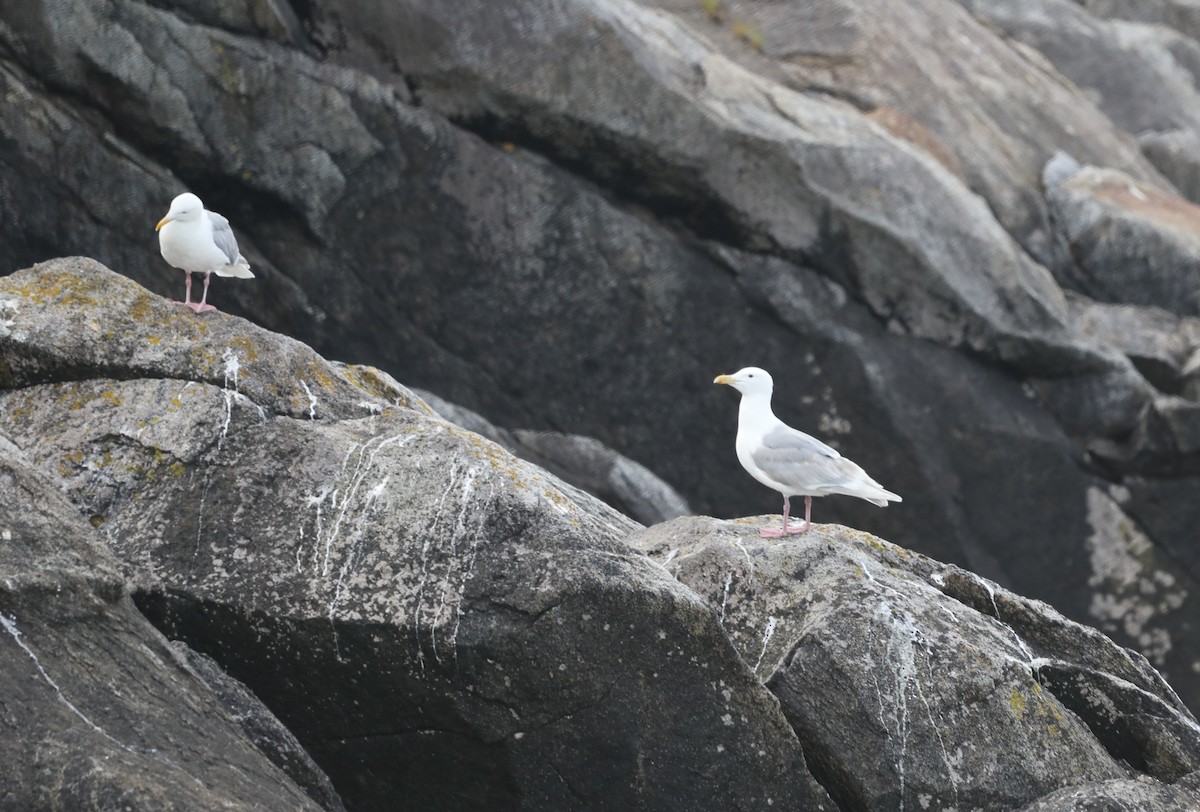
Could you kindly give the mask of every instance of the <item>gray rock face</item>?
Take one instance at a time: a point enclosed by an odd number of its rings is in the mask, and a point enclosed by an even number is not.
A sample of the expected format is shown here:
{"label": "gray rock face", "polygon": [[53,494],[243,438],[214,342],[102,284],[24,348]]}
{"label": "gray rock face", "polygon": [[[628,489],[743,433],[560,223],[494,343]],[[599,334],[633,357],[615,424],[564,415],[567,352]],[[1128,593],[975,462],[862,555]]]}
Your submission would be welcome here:
{"label": "gray rock face", "polygon": [[127,595],[117,565],[95,531],[62,496],[58,483],[36,467],[0,432],[0,648],[4,664],[0,668],[0,755],[5,765],[0,783],[0,806],[6,809],[185,810],[249,808],[268,810],[317,810],[322,809],[254,747],[208,689],[181,661],[164,638],[140,616]]}
{"label": "gray rock face", "polygon": [[[800,744],[774,700],[742,663],[702,600],[620,541],[639,525],[489,442],[432,416],[415,399],[405,406],[374,397],[356,370],[318,360],[311,370],[316,411],[298,413],[288,395],[300,370],[279,360],[305,347],[224,314],[199,320],[93,263],[64,261],[0,280],[4,296],[22,296],[15,323],[0,342],[8,362],[0,421],[42,466],[59,473],[69,495],[102,531],[138,592],[138,605],[158,627],[212,658],[265,702],[328,773],[350,809],[387,808],[400,794],[415,807],[444,809],[727,808],[833,808],[808,771]],[[207,381],[208,358],[235,353],[240,373],[216,385]],[[117,345],[92,326],[134,312]],[[136,348],[154,347],[163,359],[146,367]],[[105,360],[83,370],[62,360],[77,357]],[[172,365],[175,358],[195,358],[192,371]]]}
{"label": "gray rock face", "polygon": [[1184,797],[1165,786],[1200,766],[1200,727],[1176,696],[1144,659],[1067,620],[1045,604],[1023,599],[959,568],[947,567],[863,533],[828,525],[784,542],[763,542],[753,530],[761,521],[728,522],[691,518],[650,527],[633,541],[708,600],[745,660],[775,694],[804,745],[812,768],[841,809],[1012,809],[1064,786],[1124,778],[1129,766],[1155,779],[1156,799],[1147,809],[1170,809],[1163,798]]}
{"label": "gray rock face", "polygon": [[1086,167],[1052,188],[1046,193],[1053,213],[1079,265],[1078,291],[1103,302],[1155,306],[1182,316],[1200,316],[1200,290],[1186,269],[1194,268],[1200,255],[1200,206],[1137,184],[1131,177],[1115,171]]}
{"label": "gray rock face", "polygon": [[1200,781],[1194,775],[1190,780],[1171,786],[1135,780],[1119,780],[1063,789],[1022,808],[1019,812],[1061,812],[1066,809],[1072,812],[1141,812],[1145,810],[1179,810],[1195,808],[1200,802]]}
{"label": "gray rock face", "polygon": [[[217,757],[189,743],[174,773],[89,773],[85,805],[106,808],[108,787],[132,783],[147,799],[140,808],[176,806],[208,810],[241,793],[259,808],[390,809],[398,800],[421,809],[1015,809],[1069,788],[1090,798],[1125,791],[1156,812],[1188,794],[1200,760],[1200,725],[1145,658],[1044,605],[860,531],[824,524],[805,536],[765,544],[755,530],[771,517],[733,522],[691,517],[646,528],[488,440],[439,418],[405,387],[372,369],[328,362],[297,342],[222,313],[197,317],[89,260],[57,260],[0,279],[8,314],[0,341],[0,429],[22,447],[0,440],[0,461],[15,485],[0,492],[0,532],[10,513],[20,542],[8,546],[0,623],[18,645],[41,631],[36,600],[70,608],[71,622],[55,617],[58,646],[74,651],[109,640],[80,617],[79,595],[152,636],[134,652],[111,648],[108,666],[131,672],[120,685],[161,684],[164,657],[195,692],[180,711],[169,701],[138,725],[139,742],[174,741],[177,729],[198,730]],[[129,746],[107,690],[51,676],[86,667],[27,645],[44,701],[20,705],[39,724],[65,714],[76,738],[59,745],[60,763],[71,765],[93,752],[77,742],[80,720],[123,748]],[[1104,616],[1117,623],[1148,620],[1118,608],[1132,596],[1187,608],[1171,583],[1144,581],[1118,554],[1151,555],[1104,532],[1120,525],[1118,497],[1092,488],[1096,557],[1106,568]],[[22,737],[5,739],[25,773],[0,778],[0,792],[38,808],[32,777],[41,763]],[[47,566],[33,566],[22,511],[34,511],[58,546],[42,547]],[[18,656],[11,690],[30,690]],[[137,610],[180,645],[155,639]],[[1141,795],[1116,782],[1137,777]]]}
{"label": "gray rock face", "polygon": [[677,491],[647,468],[590,438],[559,433],[517,429],[513,431],[497,427],[475,412],[448,402],[431,393],[420,391],[419,395],[438,415],[470,431],[483,435],[515,455],[543,467],[579,488],[600,498],[627,515],[644,524],[651,524],[687,515],[691,509]]}
{"label": "gray rock face", "polygon": [[260,751],[323,808],[329,812],[345,812],[345,808],[327,776],[319,768],[288,729],[242,684],[225,673],[213,659],[195,651],[178,640],[170,644],[187,664],[212,690],[221,706],[226,710]]}
{"label": "gray rock face", "polygon": [[1177,316],[1159,307],[1101,303],[1085,297],[1068,296],[1071,323],[1077,332],[1111,342],[1122,351],[1158,390],[1176,395],[1182,391],[1191,372],[1190,361],[1200,343],[1200,319]]}
{"label": "gray rock face", "polygon": [[[1052,263],[1050,227],[1036,181],[1043,164],[1056,150],[1066,150],[1087,163],[1118,167],[1147,182],[1163,179],[1089,96],[1076,91],[1039,55],[1005,41],[987,20],[976,19],[957,3],[940,0],[880,4],[866,0],[824,0],[812,3],[756,3],[749,0],[723,0],[717,21],[706,15],[703,5],[682,0],[657,0],[652,4],[672,11],[712,40],[730,58],[803,93],[845,99],[898,139],[934,158],[985,200],[997,219],[1037,261]],[[745,33],[755,34],[756,40],[747,43]]]}
{"label": "gray rock face", "polygon": [[[820,504],[817,520],[844,521],[981,572],[1139,646],[1192,703],[1200,697],[1197,569],[1174,564],[1189,560],[1200,502],[1185,495],[1200,473],[1200,408],[1189,364],[1166,378],[1120,326],[1083,330],[1063,286],[1115,306],[1155,304],[1189,314],[1187,251],[1128,201],[1104,215],[1168,261],[1149,272],[1081,220],[1058,220],[1056,194],[1078,179],[1042,187],[1042,168],[1061,149],[1085,167],[1122,172],[1149,198],[1176,208],[1197,189],[1197,46],[1182,3],[1125,4],[900,2],[833,0],[812,3],[574,0],[559,2],[375,2],[0,0],[0,273],[69,253],[92,256],[159,293],[179,295],[179,276],[159,259],[151,226],[184,187],[230,217],[258,278],[249,284],[214,282],[215,304],[309,343],[324,355],[370,363],[501,425],[552,437],[561,468],[597,466],[588,484],[632,512],[650,480],[587,440],[650,470],[698,511],[728,516],[774,507],[774,496],[744,475],[732,456],[733,405],[709,384],[714,374],[752,363],[773,370],[780,416],[836,444],[906,497],[886,512],[848,499]],[[251,399],[308,418],[307,374]],[[338,416],[371,415],[352,385],[317,397]],[[218,351],[200,378],[224,390],[224,364]],[[382,401],[408,397],[374,372]],[[1121,285],[1131,266],[1148,285]]]}

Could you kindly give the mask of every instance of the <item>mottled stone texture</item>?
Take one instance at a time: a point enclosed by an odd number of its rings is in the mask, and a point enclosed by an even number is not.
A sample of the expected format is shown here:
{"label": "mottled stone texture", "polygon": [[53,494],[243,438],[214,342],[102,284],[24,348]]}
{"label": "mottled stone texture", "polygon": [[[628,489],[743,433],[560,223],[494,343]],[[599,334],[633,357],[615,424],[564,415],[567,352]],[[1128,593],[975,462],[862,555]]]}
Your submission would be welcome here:
{"label": "mottled stone texture", "polygon": [[[259,751],[209,689],[160,634],[134,609],[115,560],[97,533],[63,497],[58,479],[41,472],[0,430],[0,759],[5,765],[0,783],[0,808],[15,810],[128,810],[135,812],[214,809],[335,810],[336,794],[325,796],[330,805],[319,806]],[[266,719],[271,715],[254,699],[245,705]]]}
{"label": "mottled stone texture", "polygon": [[41,467],[54,472],[118,557],[141,610],[166,634],[209,656],[268,705],[329,776],[349,809],[388,809],[398,796],[420,809],[510,809],[766,807],[833,809],[824,791],[807,771],[800,742],[769,691],[748,671],[701,598],[621,541],[640,525],[492,443],[435,416],[415,397],[364,369],[327,363],[302,344],[222,313],[197,318],[91,261],[67,259],[0,279],[0,295],[18,301],[12,326],[0,340],[6,361],[0,423]]}
{"label": "mottled stone texture", "polygon": [[[419,406],[390,376],[474,412],[541,464],[645,521],[675,515],[680,505],[724,518],[776,508],[776,497],[743,474],[733,457],[734,402],[710,383],[714,375],[754,363],[774,373],[780,416],[834,444],[906,498],[886,510],[842,497],[819,502],[817,520],[843,522],[981,574],[1099,628],[1149,657],[1193,707],[1200,705],[1200,575],[1194,543],[1200,508],[1200,345],[1195,270],[1200,251],[1200,14],[1185,0],[512,0],[217,0],[0,0],[0,275],[61,256],[89,256],[156,293],[180,297],[182,279],[159,258],[152,228],[175,194],[187,188],[230,217],[257,279],[213,281],[212,302],[313,347],[282,349],[277,391],[239,391],[266,411],[306,419],[377,417],[382,402]],[[44,324],[35,357],[0,375],[19,387],[105,377],[187,379],[228,393],[226,344],[175,357],[124,340],[134,309],[81,328],[109,338],[91,354],[51,355],[62,325]],[[13,290],[0,296],[0,334],[18,327],[29,300]],[[317,381],[318,355],[364,364]],[[82,499],[97,506],[128,491],[100,484]],[[216,422],[239,419],[233,394]]]}
{"label": "mottled stone texture", "polygon": [[[885,512],[851,499],[826,500],[817,516],[864,528],[1042,599],[1144,651],[1192,703],[1200,702],[1200,575],[1178,552],[1192,545],[1200,501],[1186,498],[1165,515],[1160,505],[1200,476],[1200,413],[1196,332],[1130,346],[1126,322],[1196,318],[1194,197],[1200,186],[1200,53],[1194,16],[1181,2],[726,1],[326,0],[0,0],[0,274],[56,256],[89,255],[161,294],[180,295],[181,278],[159,258],[152,227],[176,193],[189,188],[231,219],[258,278],[213,282],[216,306],[308,343],[327,357],[367,363],[533,441],[513,447],[643,521],[678,515],[680,506],[723,517],[775,509],[775,497],[741,472],[732,455],[734,405],[709,383],[714,375],[754,363],[774,373],[781,416],[833,443],[906,498]],[[1138,310],[1119,324],[1075,317],[1093,302]],[[1080,175],[1042,169],[1060,151]],[[289,383],[294,412],[304,412],[305,394]]]}
{"label": "mottled stone texture", "polygon": [[[414,394],[376,369],[328,362],[301,343],[223,313],[194,316],[89,259],[55,260],[0,279],[8,313],[0,348],[0,461],[19,473],[0,551],[9,556],[3,627],[23,655],[8,660],[14,692],[40,686],[10,719],[15,760],[32,771],[47,758],[23,732],[69,713],[100,736],[63,742],[49,763],[66,774],[81,760],[130,744],[114,717],[117,698],[141,714],[137,739],[187,748],[159,783],[141,773],[95,773],[103,791],[129,784],[163,807],[219,808],[217,801],[171,800],[198,778],[206,793],[258,793],[281,808],[307,796],[331,811],[395,808],[553,810],[1015,808],[1068,788],[1088,798],[1117,790],[1157,811],[1195,791],[1189,782],[1200,764],[1200,726],[1144,657],[1040,603],[864,532],[822,522],[804,536],[765,543],[756,532],[770,517],[729,522],[696,516],[645,527],[489,440],[437,416]],[[143,644],[121,649],[81,610],[55,620],[53,643],[43,638],[31,589],[61,608],[88,594],[93,610],[141,631]],[[188,678],[195,694],[178,708],[154,706],[142,685],[165,671]],[[0,789],[37,807],[40,798],[23,771]],[[202,724],[217,726],[195,742],[176,733]],[[1094,512],[1115,511],[1114,498],[1096,490]],[[122,671],[102,684],[81,674]],[[168,647],[145,620],[179,643]],[[30,533],[23,510],[41,518]]]}

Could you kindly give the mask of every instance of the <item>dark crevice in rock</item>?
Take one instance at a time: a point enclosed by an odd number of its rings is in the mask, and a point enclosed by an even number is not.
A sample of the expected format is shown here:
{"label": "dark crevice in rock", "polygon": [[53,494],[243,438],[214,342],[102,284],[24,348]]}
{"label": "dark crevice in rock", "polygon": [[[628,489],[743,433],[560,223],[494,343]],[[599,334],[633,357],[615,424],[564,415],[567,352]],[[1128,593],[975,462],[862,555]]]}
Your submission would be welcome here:
{"label": "dark crevice in rock", "polygon": [[587,801],[586,797],[580,794],[576,788],[570,783],[555,764],[550,761],[545,761],[545,763],[559,780],[561,784],[571,797],[578,802],[583,803]]}
{"label": "dark crevice in rock", "polygon": [[1183,382],[1178,369],[1158,358],[1141,356],[1127,352],[1126,355],[1138,371],[1155,389],[1165,394],[1179,396],[1183,394]]}
{"label": "dark crevice in rock", "polygon": [[[868,812],[872,808],[867,798],[860,789],[856,777],[838,758],[833,748],[827,746],[819,735],[810,735],[805,729],[803,720],[790,713],[791,705],[781,693],[787,685],[778,671],[764,683],[766,688],[778,697],[785,716],[801,744],[808,770],[818,784],[823,788],[840,812]],[[789,665],[805,642],[801,638],[784,659]]]}
{"label": "dark crevice in rock", "polygon": [[192,384],[210,385],[228,392],[241,404],[250,405],[271,416],[283,416],[260,404],[235,389],[229,389],[225,381],[182,378],[160,373],[150,368],[98,365],[82,366],[41,367],[42,374],[16,382],[11,376],[3,376],[4,368],[0,365],[0,392],[15,391],[48,385],[94,383],[92,382],[151,380],[176,381],[183,385]]}
{"label": "dark crevice in rock", "polygon": [[486,606],[491,609],[499,610],[505,613],[526,619],[530,622],[535,622],[539,620],[549,612],[561,606],[565,599],[558,600],[536,611],[529,611],[516,605],[500,601],[493,598],[487,601]]}
{"label": "dark crevice in rock", "polygon": [[[276,14],[285,19],[290,16],[300,27],[306,35],[307,43],[319,48],[323,56],[326,50],[313,36],[314,26],[314,16],[311,0],[270,0]],[[280,8],[281,4],[285,8]]]}
{"label": "dark crevice in rock", "polygon": [[1052,662],[1039,666],[1037,675],[1040,683],[1049,689],[1061,703],[1083,721],[1112,756],[1136,770],[1170,784],[1200,767],[1200,727],[1145,690],[1097,670],[1062,662]]}
{"label": "dark crevice in rock", "polygon": [[368,742],[375,740],[394,738],[403,738],[415,735],[428,735],[433,734],[458,737],[479,743],[479,739],[462,730],[443,727],[425,726],[420,727],[375,731],[346,736],[312,737],[306,740],[305,744],[310,746],[327,743]]}
{"label": "dark crevice in rock", "polygon": [[407,101],[411,106],[419,108],[424,106],[422,95],[422,88],[418,79],[410,74],[404,73],[397,73],[402,84],[407,92]]}

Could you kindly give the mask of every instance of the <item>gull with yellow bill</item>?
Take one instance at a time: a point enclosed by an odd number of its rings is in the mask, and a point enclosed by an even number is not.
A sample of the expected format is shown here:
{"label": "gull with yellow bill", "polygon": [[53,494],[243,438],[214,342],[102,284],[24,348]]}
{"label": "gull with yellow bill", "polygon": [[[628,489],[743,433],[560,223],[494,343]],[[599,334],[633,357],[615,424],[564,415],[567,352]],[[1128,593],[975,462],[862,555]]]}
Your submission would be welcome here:
{"label": "gull with yellow bill", "polygon": [[[198,314],[217,310],[206,302],[211,273],[226,277],[253,278],[249,265],[240,252],[228,220],[220,214],[206,210],[199,197],[191,193],[185,193],[174,198],[168,212],[156,225],[159,236],[161,254],[169,264],[185,272],[186,294],[183,304]],[[204,289],[199,303],[191,302],[191,273],[204,273]]]}
{"label": "gull with yellow bill", "polygon": [[[774,538],[807,532],[811,527],[811,501],[813,496],[841,494],[862,498],[879,506],[886,506],[889,501],[902,501],[901,497],[885,489],[855,463],[841,456],[838,451],[809,435],[788,426],[777,418],[771,408],[773,378],[763,369],[749,366],[733,374],[716,376],[714,383],[731,385],[741,393],[736,448],[738,459],[746,470],[761,483],[780,492],[784,498],[782,529],[760,529],[761,537]],[[789,529],[790,496],[805,496],[805,520],[802,526]]]}

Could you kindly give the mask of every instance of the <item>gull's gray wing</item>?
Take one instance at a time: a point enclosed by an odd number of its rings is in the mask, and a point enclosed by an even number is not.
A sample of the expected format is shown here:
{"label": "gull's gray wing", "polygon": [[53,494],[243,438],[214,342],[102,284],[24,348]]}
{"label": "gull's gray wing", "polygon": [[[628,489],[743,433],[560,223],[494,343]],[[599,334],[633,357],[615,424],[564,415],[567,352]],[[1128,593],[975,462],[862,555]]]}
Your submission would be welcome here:
{"label": "gull's gray wing", "polygon": [[228,259],[228,265],[236,265],[240,252],[233,232],[227,219],[218,213],[208,211],[212,226],[214,242],[217,246]]}
{"label": "gull's gray wing", "polygon": [[816,494],[828,488],[845,486],[856,482],[863,472],[857,465],[841,456],[836,450],[815,438],[783,424],[764,435],[761,447],[752,452],[751,458],[762,471],[777,482]]}

